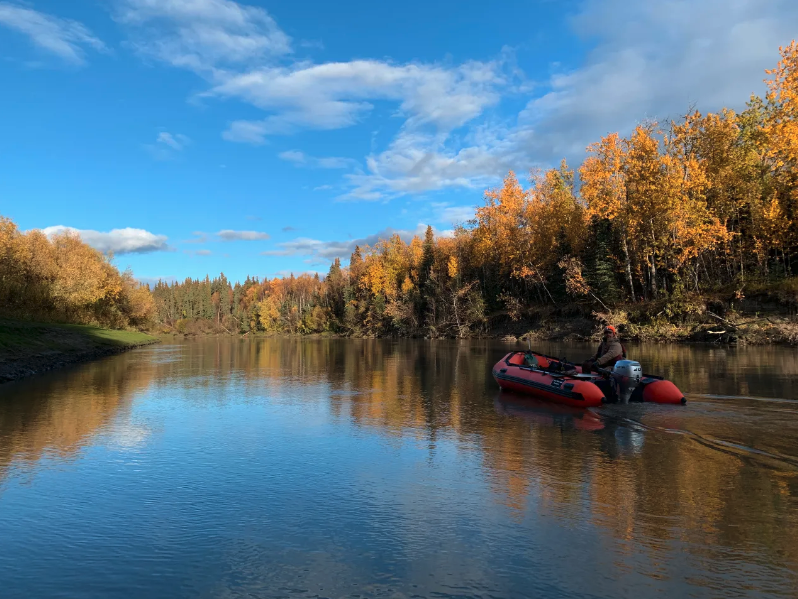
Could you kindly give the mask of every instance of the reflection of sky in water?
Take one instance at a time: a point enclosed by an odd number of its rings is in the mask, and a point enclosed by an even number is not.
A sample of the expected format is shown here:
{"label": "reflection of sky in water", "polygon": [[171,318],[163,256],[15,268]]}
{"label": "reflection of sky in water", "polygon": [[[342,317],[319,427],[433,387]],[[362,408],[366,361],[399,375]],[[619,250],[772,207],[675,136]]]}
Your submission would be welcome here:
{"label": "reflection of sky in water", "polygon": [[179,360],[162,361],[154,351],[137,352],[17,386],[0,418],[0,466],[23,458],[37,467],[32,476],[21,477],[6,469],[0,492],[0,588],[13,590],[4,596],[334,597],[615,597],[682,596],[789,596],[798,581],[796,552],[798,469],[771,456],[796,456],[794,424],[783,424],[789,404],[695,398],[686,408],[666,406],[609,406],[589,418],[582,412],[559,411],[497,394],[488,370],[502,350],[483,345],[269,341],[253,344],[194,343],[178,347]]}
{"label": "reflection of sky in water", "polygon": [[131,450],[140,448],[145,445],[151,432],[146,426],[129,422],[117,422],[107,432],[103,441],[112,447],[122,450]]}

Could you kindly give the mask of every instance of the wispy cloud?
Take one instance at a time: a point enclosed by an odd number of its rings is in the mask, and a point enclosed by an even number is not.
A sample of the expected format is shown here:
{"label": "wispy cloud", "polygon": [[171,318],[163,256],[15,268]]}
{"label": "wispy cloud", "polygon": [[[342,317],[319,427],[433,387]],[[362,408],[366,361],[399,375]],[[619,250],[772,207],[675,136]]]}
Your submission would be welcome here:
{"label": "wispy cloud", "polygon": [[165,145],[177,151],[181,151],[190,143],[190,139],[186,136],[181,134],[173,134],[166,132],[160,132],[157,138],[157,143]]}
{"label": "wispy cloud", "polygon": [[116,19],[130,27],[133,46],[143,54],[156,57],[178,67],[185,68],[208,74],[225,65],[245,64],[291,53],[291,39],[278,26],[265,9],[244,5],[228,0],[117,0]]}
{"label": "wispy cloud", "polygon": [[[281,256],[304,256],[312,259],[322,259],[330,262],[335,258],[348,259],[356,247],[374,246],[381,240],[389,239],[394,235],[398,235],[403,241],[408,242],[415,236],[423,236],[426,230],[427,224],[419,224],[415,230],[406,230],[387,228],[374,234],[361,238],[342,241],[324,241],[308,238],[298,238],[291,241],[276,244],[279,249],[262,252],[262,255]],[[452,236],[452,230],[436,231],[439,236]]]}
{"label": "wispy cloud", "polygon": [[352,159],[339,157],[325,157],[319,158],[311,156],[297,150],[290,150],[279,153],[278,157],[283,160],[294,164],[298,166],[303,166],[311,168],[334,169],[345,169],[359,166],[358,161]]}
{"label": "wispy cloud", "polygon": [[286,227],[282,227],[281,231],[284,232],[290,232],[295,231],[298,229],[292,226],[284,226]]}
{"label": "wispy cloud", "polygon": [[93,230],[84,230],[58,225],[42,229],[43,233],[48,236],[65,233],[76,234],[86,243],[103,253],[112,252],[117,255],[154,252],[159,251],[167,251],[171,249],[167,244],[167,237],[163,235],[157,235],[145,230],[133,228],[116,229],[106,232],[100,232]]}
{"label": "wispy cloud", "polygon": [[191,234],[195,237],[183,241],[183,243],[198,244],[210,241],[222,242],[241,241],[256,241],[269,239],[270,237],[267,233],[263,232],[247,230],[228,230],[221,230],[216,233],[212,234],[200,231],[195,231]]}
{"label": "wispy cloud", "polygon": [[344,175],[350,186],[349,191],[340,199],[359,200],[377,200],[450,188],[479,189],[491,184],[510,169],[531,167],[533,163],[525,145],[526,131],[508,132],[505,138],[498,138],[499,132],[481,135],[477,145],[453,149],[447,136],[434,135],[406,131],[400,133],[386,150],[378,154],[369,156],[366,161],[368,171]]}
{"label": "wispy cloud", "polygon": [[213,254],[214,253],[210,250],[206,249],[201,249],[197,250],[187,250],[183,252],[189,255],[202,256],[209,256]]}
{"label": "wispy cloud", "polygon": [[208,236],[206,233],[199,231],[195,231],[191,234],[195,237],[184,241],[181,243],[190,243],[195,244],[204,243],[208,241]]}
{"label": "wispy cloud", "polygon": [[215,234],[222,241],[228,242],[231,241],[247,241],[266,240],[270,238],[268,234],[263,232],[253,231],[222,230]]}
{"label": "wispy cloud", "polygon": [[32,43],[38,47],[74,65],[85,65],[85,48],[90,48],[96,51],[103,52],[107,51],[105,44],[95,36],[80,22],[43,13],[23,5],[7,2],[0,2],[0,25],[17,31],[29,37]]}
{"label": "wispy cloud", "polygon": [[163,131],[158,133],[155,143],[145,146],[150,153],[158,160],[170,160],[176,157],[176,155],[184,150],[191,143],[191,139],[187,136],[179,133],[175,134]]}
{"label": "wispy cloud", "polygon": [[471,62],[455,67],[426,64],[395,65],[382,61],[357,60],[357,61],[288,67],[269,67],[228,75],[205,95],[242,99],[273,114],[258,121],[235,121],[224,135],[228,140],[262,144],[267,135],[286,134],[301,129],[337,129],[353,125],[374,108],[372,101],[385,100],[397,102],[407,128],[431,126],[440,131],[449,131],[463,125],[500,100],[499,88],[507,82],[500,62]]}

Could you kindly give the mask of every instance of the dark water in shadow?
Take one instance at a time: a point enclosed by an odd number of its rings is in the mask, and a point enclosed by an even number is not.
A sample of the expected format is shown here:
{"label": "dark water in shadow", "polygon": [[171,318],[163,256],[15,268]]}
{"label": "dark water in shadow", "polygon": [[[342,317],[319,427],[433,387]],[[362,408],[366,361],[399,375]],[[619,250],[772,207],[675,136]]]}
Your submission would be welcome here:
{"label": "dark water in shadow", "polygon": [[[312,340],[219,340],[152,347],[0,388],[0,598],[221,597],[798,597],[798,351],[786,348],[732,349],[672,346],[629,348],[647,371],[668,376],[688,395],[688,406],[610,406],[587,413],[499,393],[489,371],[511,345],[491,342]],[[580,360],[591,350],[585,346],[546,344],[541,351]]]}

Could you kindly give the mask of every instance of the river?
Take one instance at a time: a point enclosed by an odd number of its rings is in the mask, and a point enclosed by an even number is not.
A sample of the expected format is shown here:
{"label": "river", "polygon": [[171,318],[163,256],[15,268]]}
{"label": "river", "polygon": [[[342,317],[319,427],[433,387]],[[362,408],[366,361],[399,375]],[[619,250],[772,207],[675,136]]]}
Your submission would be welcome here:
{"label": "river", "polygon": [[[515,344],[489,342],[293,339],[214,339],[154,346],[0,387],[0,597],[22,598],[499,597],[798,597],[798,351],[786,347],[740,348],[655,345],[628,348],[646,371],[671,378],[689,398],[687,406],[632,405],[603,407],[587,414],[500,393],[490,374],[492,365]],[[585,345],[541,343],[542,351],[580,361],[592,349]]]}

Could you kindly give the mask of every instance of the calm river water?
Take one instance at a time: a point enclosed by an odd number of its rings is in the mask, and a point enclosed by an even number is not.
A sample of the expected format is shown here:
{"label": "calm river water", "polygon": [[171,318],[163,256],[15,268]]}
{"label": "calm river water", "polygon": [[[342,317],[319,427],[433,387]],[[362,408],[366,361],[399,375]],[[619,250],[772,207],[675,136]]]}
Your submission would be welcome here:
{"label": "calm river water", "polygon": [[[670,377],[688,397],[688,406],[610,406],[585,414],[500,393],[491,377],[491,366],[514,345],[497,342],[237,339],[217,339],[157,346],[0,387],[0,597],[13,598],[508,597],[798,597],[798,351],[788,348],[630,347],[630,353],[650,372]],[[541,350],[581,361],[591,347],[542,343]]]}

